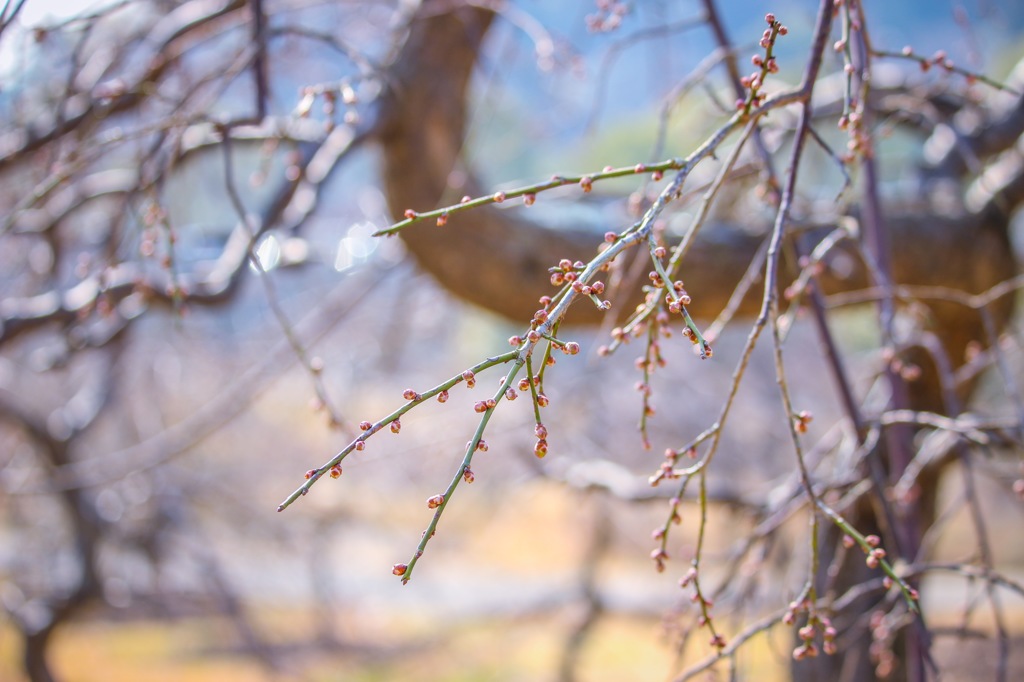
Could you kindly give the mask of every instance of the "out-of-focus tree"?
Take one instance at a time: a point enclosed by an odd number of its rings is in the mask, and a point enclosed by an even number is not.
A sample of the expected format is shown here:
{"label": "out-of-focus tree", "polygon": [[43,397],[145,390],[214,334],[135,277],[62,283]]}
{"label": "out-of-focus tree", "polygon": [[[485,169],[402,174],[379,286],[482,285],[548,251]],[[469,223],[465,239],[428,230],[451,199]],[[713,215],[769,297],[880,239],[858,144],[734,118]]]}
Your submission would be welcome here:
{"label": "out-of-focus tree", "polygon": [[[189,311],[242,307],[245,280],[258,280],[272,316],[347,446],[315,467],[280,509],[296,504],[322,477],[341,477],[343,460],[383,429],[399,433],[403,415],[493,371],[501,383],[475,403],[480,419],[446,488],[427,499],[432,515],[412,558],[392,570],[410,581],[458,487],[475,481],[474,455],[485,449],[489,419],[514,398],[533,403],[536,457],[544,458],[559,424],[543,419],[555,356],[578,354],[575,325],[606,325],[611,339],[601,355],[639,349],[640,435],[636,448],[661,450],[643,494],[590,468],[586,485],[629,499],[665,498],[670,509],[654,536],[654,569],[676,571],[693,608],[679,616],[680,648],[699,633],[708,657],[677,674],[681,680],[735,660],[747,641],[771,628],[792,626],[793,679],[926,679],[933,675],[935,636],[920,609],[921,580],[939,571],[980,582],[995,619],[996,679],[1009,679],[1009,634],[1002,618],[1001,593],[1024,591],[996,567],[975,481],[982,474],[1023,496],[1020,451],[1024,410],[1010,356],[1019,346],[1011,321],[1019,280],[1010,227],[1024,193],[1020,144],[1024,115],[1020,68],[1001,83],[980,67],[964,68],[942,52],[926,54],[877,40],[870,6],[821,0],[800,29],[769,13],[753,48],[737,48],[714,0],[694,4],[694,19],[636,31],[613,46],[704,30],[715,48],[665,95],[654,154],[639,150],[629,163],[498,189],[478,179],[468,135],[479,63],[493,25],[504,21],[529,35],[542,68],[570,70],[573,60],[527,8],[508,2],[339,3],[331,6],[234,1],[139,2],[123,2],[26,32],[17,21],[25,2],[6,3],[0,27],[4,58],[0,251],[0,417],[4,422],[6,504],[19,548],[7,561],[5,604],[22,637],[25,672],[33,681],[55,679],[47,658],[54,630],[87,608],[133,590],[115,567],[131,554],[160,566],[174,558],[167,530],[189,523],[186,496],[219,488],[201,475],[169,481],[160,466],[238,412],[233,400],[256,389],[276,350],[240,378],[224,399],[155,434],[139,423],[160,413],[119,392],[156,337],[152,317],[189,328]],[[322,215],[322,189],[332,176],[373,167],[393,221],[376,234],[398,237],[418,264],[452,294],[521,324],[506,349],[480,348],[480,363],[426,389],[409,389],[395,411],[355,426],[338,408],[309,345],[330,323],[299,325],[277,289],[283,267],[312,270],[322,254],[306,233]],[[770,346],[793,474],[767,497],[730,496],[757,521],[723,571],[704,550],[704,529],[717,508],[712,486],[723,436],[746,427],[733,408],[757,345]],[[681,443],[655,443],[650,428],[656,399],[669,406],[657,419],[686,415],[689,386],[655,386],[672,344],[683,342],[707,361],[725,327],[748,329],[716,416]],[[785,353],[789,332],[803,317],[816,331],[833,391],[836,424],[808,426],[814,415],[791,401],[802,361]],[[973,523],[972,545],[960,564],[931,564],[940,481],[954,475]],[[807,517],[807,565],[786,589],[755,580],[790,518]],[[836,338],[834,311],[856,306],[873,310],[874,358],[862,378]],[[723,604],[765,590],[791,594],[777,610],[735,625],[718,616]],[[275,662],[208,556],[210,586],[255,652]],[[585,21],[615,42],[637,8],[602,0]],[[552,197],[598,206],[597,219],[572,213],[572,226],[555,227],[531,215]],[[886,145],[920,148],[914,175],[886,188]],[[681,563],[673,533],[684,501],[696,501],[699,540]],[[588,615],[569,639],[561,676],[566,679],[602,603],[588,586]],[[679,102],[701,84],[708,97],[701,124]],[[331,320],[361,295],[350,282],[340,301],[323,302]],[[971,395],[985,380],[998,396],[976,411]],[[314,46],[334,60],[307,61]],[[376,165],[355,153],[373,147]]]}

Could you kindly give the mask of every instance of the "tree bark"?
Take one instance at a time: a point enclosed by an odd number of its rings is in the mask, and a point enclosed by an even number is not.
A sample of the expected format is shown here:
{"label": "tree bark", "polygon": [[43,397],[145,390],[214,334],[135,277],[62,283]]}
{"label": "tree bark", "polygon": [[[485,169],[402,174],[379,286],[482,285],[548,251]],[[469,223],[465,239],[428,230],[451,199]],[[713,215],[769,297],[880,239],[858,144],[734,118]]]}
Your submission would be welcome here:
{"label": "tree bark", "polygon": [[[409,37],[392,71],[390,91],[383,100],[380,140],[384,164],[384,187],[392,216],[402,216],[407,208],[422,211],[456,203],[462,195],[486,195],[462,159],[470,78],[493,14],[478,7],[461,6],[450,12],[424,12],[413,21]],[[547,269],[563,258],[589,260],[601,242],[603,230],[590,226],[555,230],[529,220],[520,212],[488,206],[450,216],[443,229],[426,223],[409,226],[399,234],[419,265],[454,295],[510,319],[525,322],[533,315],[540,295],[551,292]],[[1009,210],[952,215],[924,210],[886,216],[895,247],[893,257],[894,281],[903,284],[942,286],[978,294],[1017,272],[1007,235]],[[682,275],[693,301],[690,314],[703,319],[714,318],[725,305],[763,240],[767,227],[760,231],[748,225],[713,224],[705,226],[683,265]],[[825,294],[866,288],[869,279],[852,244],[839,250],[830,262],[842,261],[843,269],[831,269],[821,278]],[[962,305],[935,304],[935,318],[954,359],[960,357],[968,339],[977,338],[974,326],[960,323],[969,312]],[[567,323],[598,324],[605,314],[591,306],[579,305],[570,312]],[[755,286],[740,307],[740,315],[756,315],[761,299]],[[822,225],[802,235],[805,246],[827,235],[835,226]],[[636,300],[640,283],[613,305],[628,312]],[[1008,297],[1000,301],[994,313],[1005,322],[1012,306]],[[448,182],[453,176],[469,178],[456,188]],[[790,261],[783,270],[791,276],[796,272]]]}

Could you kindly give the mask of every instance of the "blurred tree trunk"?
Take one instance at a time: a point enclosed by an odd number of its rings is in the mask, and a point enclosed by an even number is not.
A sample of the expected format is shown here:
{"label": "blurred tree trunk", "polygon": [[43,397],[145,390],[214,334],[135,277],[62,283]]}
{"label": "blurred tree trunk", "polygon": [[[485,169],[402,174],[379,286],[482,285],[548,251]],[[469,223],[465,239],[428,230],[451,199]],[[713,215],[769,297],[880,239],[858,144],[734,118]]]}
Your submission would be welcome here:
{"label": "blurred tree trunk", "polygon": [[[478,7],[459,6],[455,10],[424,13],[413,21],[410,35],[392,73],[391,89],[383,104],[384,185],[392,215],[401,216],[406,209],[425,210],[457,202],[462,195],[484,195],[462,158],[470,77],[493,14]],[[551,230],[525,219],[515,211],[487,207],[450,216],[445,228],[417,224],[400,235],[421,266],[456,296],[517,321],[528,322],[547,286],[547,269],[561,258],[588,260],[600,242],[600,231],[584,228]],[[1015,200],[990,203],[983,211],[953,215],[928,211],[884,217],[893,245],[892,275],[896,284],[933,285],[977,294],[1015,275],[1018,269],[1008,239],[1008,222]],[[742,277],[763,239],[749,226],[707,225],[684,265],[683,276],[694,299],[690,312],[705,319],[717,315]],[[866,622],[884,595],[866,593],[835,618],[845,636],[839,656],[820,656],[794,665],[794,679],[863,681],[876,680],[875,662],[868,656],[873,636]],[[961,366],[971,341],[989,345],[980,315],[964,305],[942,302],[932,307],[932,326],[953,369]],[[835,595],[879,575],[866,567],[860,551],[840,553],[840,535],[831,527],[824,529],[820,585],[830,584]],[[941,464],[924,472],[916,500],[896,509],[897,524],[918,540],[933,521]],[[921,379],[908,384],[909,408],[945,413],[949,407],[930,353],[911,350],[906,360],[922,367]],[[858,529],[890,539],[893,532],[879,515],[879,504],[865,499],[849,518]],[[842,278],[827,272],[820,281],[826,293],[866,287],[867,276],[860,267]],[[998,331],[1007,325],[1013,306],[1009,295],[990,307]],[[584,305],[572,310],[568,323],[596,323],[602,313]],[[761,300],[757,286],[741,307],[741,314],[755,315]],[[872,456],[879,457],[889,484],[899,477],[881,448]],[[628,312],[636,298],[620,293],[613,305]],[[908,645],[905,628],[892,646],[899,658]],[[888,679],[908,679],[908,669],[899,663]],[[831,556],[845,556],[829,573]],[[830,228],[825,226],[811,235],[823,236]],[[915,555],[916,541],[904,550]],[[861,262],[851,249],[851,262]]]}

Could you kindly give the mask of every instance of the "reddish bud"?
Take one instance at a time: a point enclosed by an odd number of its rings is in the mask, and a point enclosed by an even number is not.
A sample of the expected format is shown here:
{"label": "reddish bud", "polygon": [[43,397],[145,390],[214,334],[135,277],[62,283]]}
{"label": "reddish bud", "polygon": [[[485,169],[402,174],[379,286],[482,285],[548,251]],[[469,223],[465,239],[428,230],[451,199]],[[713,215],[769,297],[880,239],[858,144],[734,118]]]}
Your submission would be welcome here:
{"label": "reddish bud", "polygon": [[416,218],[417,214],[414,210],[410,209],[406,209],[404,213],[405,218],[410,220]]}
{"label": "reddish bud", "polygon": [[604,236],[604,241],[608,243],[613,243],[617,241],[618,237],[616,233],[611,231],[607,231]]}
{"label": "reddish bud", "polygon": [[408,388],[403,391],[403,398],[408,401],[420,399],[420,396],[414,389]]}
{"label": "reddish bud", "polygon": [[531,206],[535,203],[536,199],[536,195],[533,193],[526,193],[523,198],[525,206]]}
{"label": "reddish bud", "polygon": [[365,441],[360,440],[355,443],[354,449],[357,451],[362,451],[364,450],[366,446]]}
{"label": "reddish bud", "polygon": [[342,468],[339,464],[334,464],[330,469],[329,473],[331,478],[335,479],[339,478],[342,474]]}
{"label": "reddish bud", "polygon": [[546,439],[539,439],[536,443],[534,449],[534,454],[539,458],[543,458],[547,454],[548,450],[548,445]]}
{"label": "reddish bud", "polygon": [[444,503],[444,496],[440,494],[437,494],[427,499],[427,504],[429,509],[436,509]]}
{"label": "reddish bud", "polygon": [[482,401],[475,402],[474,408],[475,412],[480,413],[486,412],[487,408],[486,402]]}
{"label": "reddish bud", "polygon": [[312,478],[318,473],[318,469],[310,469],[305,473],[304,477],[307,481],[308,480]]}
{"label": "reddish bud", "polygon": [[449,394],[447,390],[442,390],[437,396],[437,400],[441,403],[445,403],[449,398]]}
{"label": "reddish bud", "polygon": [[585,176],[581,178],[579,183],[584,193],[589,193],[592,189],[592,178],[589,176]]}
{"label": "reddish bud", "polygon": [[448,213],[444,212],[437,217],[436,224],[438,227],[442,227],[446,225],[448,220]]}
{"label": "reddish bud", "polygon": [[364,421],[360,422],[359,427],[362,431],[366,431],[372,428],[372,426],[371,422],[367,421]]}
{"label": "reddish bud", "polygon": [[505,200],[506,196],[504,191],[498,191],[491,197],[495,203],[501,203]]}
{"label": "reddish bud", "polygon": [[549,399],[542,393],[537,395],[537,404],[541,407],[547,407],[549,404]]}
{"label": "reddish bud", "polygon": [[390,428],[391,432],[395,434],[399,433],[401,429],[401,421],[397,419],[391,423]]}
{"label": "reddish bud", "polygon": [[406,572],[408,568],[407,564],[401,563],[394,564],[392,569],[392,573],[397,576],[403,576]]}

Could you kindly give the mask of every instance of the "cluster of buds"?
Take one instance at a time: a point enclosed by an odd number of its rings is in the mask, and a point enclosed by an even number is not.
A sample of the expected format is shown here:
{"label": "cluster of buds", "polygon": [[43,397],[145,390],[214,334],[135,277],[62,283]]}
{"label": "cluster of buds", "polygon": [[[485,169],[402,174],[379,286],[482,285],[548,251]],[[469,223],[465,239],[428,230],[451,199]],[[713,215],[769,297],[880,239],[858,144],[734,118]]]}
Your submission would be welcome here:
{"label": "cluster of buds", "polygon": [[[956,70],[956,66],[952,59],[948,58],[947,53],[943,50],[938,50],[931,58],[915,55],[912,47],[908,45],[903,47],[901,54],[908,58],[914,59],[918,62],[922,72],[928,72],[932,66],[940,67],[950,74]],[[969,83],[974,80],[971,74],[967,75]]]}
{"label": "cluster of buds", "polygon": [[479,401],[475,403],[474,408],[475,412],[479,413],[483,413],[490,409],[493,409],[496,405],[496,401],[493,399],[486,399],[488,400]]}
{"label": "cluster of buds", "polygon": [[587,15],[585,19],[587,30],[591,32],[608,32],[617,29],[621,24],[623,18],[629,9],[628,4],[619,0],[596,0],[597,12]]}
{"label": "cluster of buds", "polygon": [[676,314],[681,313],[683,306],[687,306],[692,303],[692,299],[686,290],[682,281],[678,280],[673,283],[673,294],[666,294],[666,301],[669,312]]}
{"label": "cluster of buds", "polygon": [[709,642],[710,646],[720,650],[725,648],[727,643],[723,635],[715,631],[711,610],[714,605],[713,600],[705,597],[699,588],[697,580],[698,574],[697,568],[692,566],[679,581],[680,588],[685,589],[692,586],[693,591],[690,597],[691,602],[698,605],[701,610],[701,615],[698,620],[699,626],[708,628],[712,635]]}
{"label": "cluster of buds", "polygon": [[793,417],[794,427],[797,432],[803,434],[807,432],[809,423],[813,420],[813,414],[807,410],[803,410]]}
{"label": "cluster of buds", "polygon": [[710,359],[713,354],[713,350],[707,341],[702,342],[693,329],[688,326],[684,326],[681,332],[682,335],[692,343],[694,352],[703,359]]}
{"label": "cluster of buds", "polygon": [[778,73],[779,68],[777,62],[772,53],[777,36],[788,34],[788,28],[780,23],[772,13],[768,13],[764,18],[770,28],[765,30],[759,43],[765,51],[764,56],[758,54],[752,55],[751,62],[758,70],[747,76],[741,78],[740,83],[748,92],[747,97],[736,100],[736,108],[750,112],[750,108],[762,104],[767,95],[762,90],[766,75]]}
{"label": "cluster of buds", "polygon": [[[660,466],[658,470],[648,479],[651,486],[655,487],[663,480],[672,480],[680,478],[681,475],[675,470],[674,466],[679,457],[679,453],[670,448],[665,450],[665,460]],[[673,520],[679,518],[678,512],[673,508]]]}
{"label": "cluster of buds", "polygon": [[835,641],[837,632],[828,617],[815,614],[809,617],[807,624],[798,630],[798,636],[802,642],[792,652],[793,659],[797,661],[815,657],[820,653],[815,640],[820,629],[822,637],[822,645],[821,650],[828,655],[835,655],[837,648]]}
{"label": "cluster of buds", "polygon": [[550,280],[552,285],[557,286],[561,286],[567,282],[574,283],[578,277],[578,271],[581,271],[587,266],[581,261],[574,262],[564,258],[559,261],[558,265],[550,269],[551,275]]}
{"label": "cluster of buds", "polygon": [[518,386],[519,390],[525,392],[530,390],[531,384],[536,387],[540,384],[540,376],[534,376],[531,378],[524,377],[520,379]]}
{"label": "cluster of buds", "polygon": [[651,551],[651,559],[654,561],[656,569],[659,573],[664,572],[666,565],[666,563],[669,558],[667,551],[663,547],[659,547]]}
{"label": "cluster of buds", "polygon": [[537,423],[535,426],[535,435],[537,439],[534,448],[534,453],[538,458],[542,458],[547,454],[548,448],[547,438],[548,434],[548,430],[543,423]]}
{"label": "cluster of buds", "polygon": [[864,126],[863,106],[858,100],[851,100],[848,106],[849,112],[841,116],[838,122],[838,127],[848,133],[847,152],[842,158],[848,163],[854,160],[859,155],[869,159],[874,154],[870,136]]}
{"label": "cluster of buds", "polygon": [[[885,550],[880,547],[881,539],[876,535],[873,534],[865,536],[864,541],[867,546],[864,549],[866,556],[866,565],[872,569],[878,568],[882,560],[886,555]],[[853,538],[848,535],[843,538],[843,545],[847,548],[851,548],[857,543]]]}

